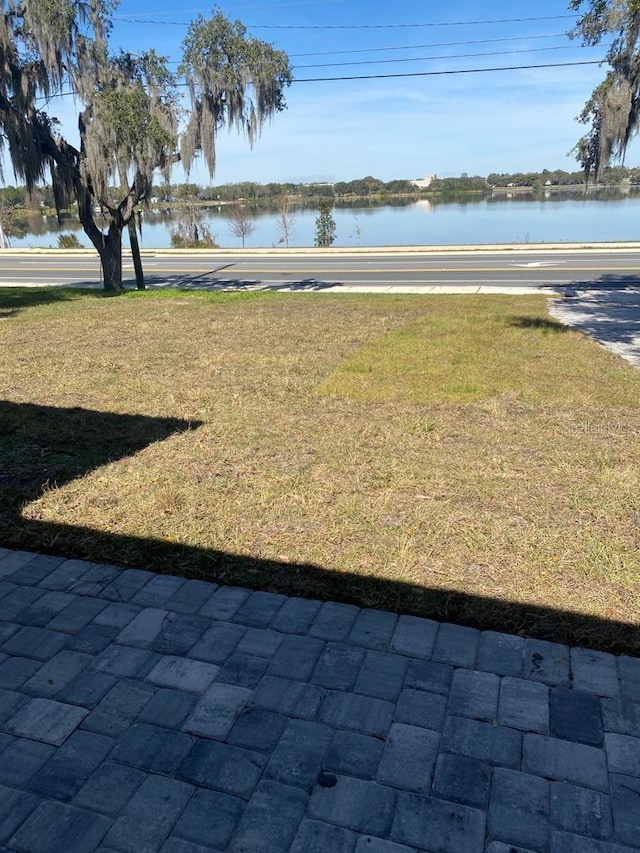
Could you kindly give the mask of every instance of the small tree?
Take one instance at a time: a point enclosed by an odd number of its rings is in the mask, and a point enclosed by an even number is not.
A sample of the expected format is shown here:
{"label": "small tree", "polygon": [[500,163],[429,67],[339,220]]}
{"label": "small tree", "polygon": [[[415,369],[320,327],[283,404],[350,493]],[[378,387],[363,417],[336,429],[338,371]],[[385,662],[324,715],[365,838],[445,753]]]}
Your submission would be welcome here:
{"label": "small tree", "polygon": [[289,241],[293,233],[293,229],[294,217],[291,208],[291,198],[287,195],[281,195],[277,197],[276,204],[278,213],[277,220],[277,226],[279,238],[278,243],[289,247]]}
{"label": "small tree", "polygon": [[591,126],[589,132],[579,140],[575,148],[577,158],[584,169],[587,181],[592,175],[597,182],[601,171],[615,159],[623,159],[630,141],[638,131],[640,124],[640,4],[635,0],[571,0],[569,7],[576,12],[586,7],[570,36],[580,38],[585,45],[592,46],[598,44],[607,36],[612,36],[606,56],[606,62],[610,67],[603,81],[595,89],[579,117],[580,122]]}
{"label": "small tree", "polygon": [[331,214],[331,209],[327,201],[321,201],[319,208],[319,213],[316,219],[315,226],[315,247],[330,247],[335,241],[336,224]]}
{"label": "small tree", "polygon": [[229,229],[233,235],[242,241],[242,247],[245,248],[245,243],[246,237],[250,236],[257,229],[257,224],[254,219],[250,217],[245,206],[237,203],[233,208],[228,217],[229,225]]}
{"label": "small tree", "polygon": [[[196,156],[201,153],[211,174],[215,171],[216,133],[223,125],[243,132],[253,145],[266,120],[285,107],[283,92],[292,79],[286,54],[255,38],[247,37],[245,27],[218,12],[210,19],[199,17],[189,25],[183,48],[183,60],[178,73],[187,80],[191,104],[184,133],[179,128],[180,103],[173,75],[168,71],[166,60],[151,51],[113,55],[108,50],[113,0],[5,0],[0,11],[0,147],[6,144],[16,176],[24,180],[29,192],[50,172],[57,210],[63,209],[70,198],[77,199],[80,222],[100,256],[105,290],[122,290],[122,232],[128,227],[138,276],[139,255],[133,218],[137,205],[149,202],[156,169],[168,180],[170,169],[180,159],[187,172]],[[78,124],[79,147],[60,137],[55,117],[39,108],[39,101],[71,87],[81,107]],[[106,231],[101,229],[95,220],[96,207],[107,219]]]}

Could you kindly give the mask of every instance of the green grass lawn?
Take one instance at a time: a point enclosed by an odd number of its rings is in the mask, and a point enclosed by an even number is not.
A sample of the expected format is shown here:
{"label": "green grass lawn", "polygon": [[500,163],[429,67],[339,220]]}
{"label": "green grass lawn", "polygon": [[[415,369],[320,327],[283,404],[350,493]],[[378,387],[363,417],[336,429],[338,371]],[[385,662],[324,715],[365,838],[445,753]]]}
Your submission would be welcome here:
{"label": "green grass lawn", "polygon": [[550,320],[542,297],[134,293],[116,298],[70,291],[0,289],[0,461],[0,543],[325,598],[334,598],[616,649],[639,650],[640,576],[640,373],[580,335]]}

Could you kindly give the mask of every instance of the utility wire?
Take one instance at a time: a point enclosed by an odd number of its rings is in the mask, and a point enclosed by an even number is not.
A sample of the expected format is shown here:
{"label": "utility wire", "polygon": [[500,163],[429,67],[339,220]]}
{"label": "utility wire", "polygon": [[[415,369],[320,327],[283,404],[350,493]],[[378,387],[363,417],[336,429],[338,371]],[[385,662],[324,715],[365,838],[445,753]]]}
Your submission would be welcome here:
{"label": "utility wire", "polygon": [[533,35],[522,35],[487,39],[454,41],[422,44],[416,45],[406,45],[387,47],[382,47],[320,51],[301,53],[288,53],[289,57],[304,57],[377,52],[385,52],[395,50],[403,50],[422,49],[436,47],[445,47],[486,44],[515,41],[546,39],[566,37],[566,32],[561,33]]}
{"label": "utility wire", "polygon": [[575,61],[563,63],[553,63],[507,66],[487,68],[462,69],[418,72],[412,72],[372,75],[343,76],[312,78],[296,78],[291,82],[298,83],[344,81],[353,80],[400,78],[467,74],[549,68],[594,65],[601,65],[603,60],[593,60],[591,61]]}
{"label": "utility wire", "polygon": [[[486,68],[458,69],[417,72],[406,72],[386,74],[379,74],[308,78],[294,78],[291,83],[329,82],[338,81],[399,78],[438,76],[495,72],[536,69],[556,68],[595,65],[601,65],[604,60],[588,60],[584,61],[574,61],[563,63],[551,63],[505,66]],[[79,94],[74,90],[49,96],[50,98],[74,96]],[[187,87],[188,83],[178,83],[177,86],[182,88]],[[48,100],[41,96],[37,101]]]}
{"label": "utility wire", "polygon": [[[578,15],[563,15],[501,19],[464,21],[386,24],[321,25],[282,25],[278,24],[260,25],[245,24],[248,29],[305,30],[358,30],[381,29],[428,28],[464,26],[471,26],[491,24],[515,23],[567,19],[575,19]],[[188,22],[147,19],[143,19],[121,16],[118,21],[131,23],[153,25],[164,25],[186,27]]]}
{"label": "utility wire", "polygon": [[516,54],[575,49],[583,49],[581,45],[562,45],[537,48],[528,48],[487,52],[442,55],[426,57],[405,57],[388,59],[349,61],[344,62],[297,65],[292,66],[292,70],[327,67],[331,68],[343,66],[372,65],[443,60],[443,59],[497,56]]}

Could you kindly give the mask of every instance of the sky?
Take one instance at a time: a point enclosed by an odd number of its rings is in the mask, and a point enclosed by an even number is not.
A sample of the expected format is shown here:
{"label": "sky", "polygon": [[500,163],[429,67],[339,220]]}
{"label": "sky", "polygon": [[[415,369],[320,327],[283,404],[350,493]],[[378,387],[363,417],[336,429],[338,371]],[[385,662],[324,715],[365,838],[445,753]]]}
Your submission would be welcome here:
{"label": "sky", "polygon": [[[539,0],[534,4],[504,0],[434,2],[359,0],[221,0],[220,10],[245,24],[249,33],[288,53],[295,78],[286,95],[287,109],[266,126],[253,148],[237,133],[219,132],[216,175],[211,179],[202,163],[197,163],[188,179],[203,185],[242,181],[279,182],[341,181],[372,175],[386,181],[435,174],[440,177],[563,168],[572,172],[578,165],[568,154],[585,129],[574,119],[606,71],[597,64],[484,72],[304,82],[313,78],[406,74],[602,60],[604,47],[584,48],[566,36],[576,19],[564,0]],[[115,11],[111,48],[135,51],[153,47],[177,66],[188,22],[200,14],[211,15],[211,5],[195,0],[123,0]],[[73,99],[67,98],[56,104],[56,114],[71,137],[75,121]],[[186,178],[179,167],[172,178],[177,182]],[[626,162],[636,165],[632,146]]]}

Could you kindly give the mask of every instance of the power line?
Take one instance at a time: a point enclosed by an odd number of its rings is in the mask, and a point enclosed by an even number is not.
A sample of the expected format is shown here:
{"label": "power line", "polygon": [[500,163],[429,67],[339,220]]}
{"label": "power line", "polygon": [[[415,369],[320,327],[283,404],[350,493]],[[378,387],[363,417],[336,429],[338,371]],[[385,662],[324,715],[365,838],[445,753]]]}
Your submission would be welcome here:
{"label": "power line", "polygon": [[354,80],[420,77],[465,74],[522,70],[594,65],[601,65],[603,60],[592,60],[588,61],[579,61],[563,63],[553,63],[507,66],[487,68],[462,69],[418,72],[393,73],[389,74],[371,75],[344,76],[313,78],[295,78],[293,82],[298,83],[344,81]]}
{"label": "power line", "polygon": [[288,53],[289,57],[304,57],[362,53],[375,52],[385,52],[395,50],[401,50],[422,49],[436,47],[445,47],[484,44],[526,40],[548,39],[566,37],[566,32],[552,34],[530,35],[523,35],[486,39],[442,42],[413,45],[403,45],[399,46],[336,50],[299,53]]}
{"label": "power line", "polygon": [[[496,19],[465,21],[385,24],[319,25],[288,25],[276,24],[260,25],[246,24],[247,29],[290,30],[359,30],[382,29],[428,28],[484,25],[493,24],[516,23],[566,19],[576,19],[577,15],[564,15],[513,18],[509,19]],[[189,22],[172,21],[153,19],[140,19],[132,17],[122,16],[118,19],[124,22],[140,24],[177,26],[184,27],[188,26]]]}
{"label": "power line", "polygon": [[[551,63],[503,66],[487,68],[457,69],[417,72],[401,72],[397,73],[309,78],[293,78],[292,83],[326,82],[358,80],[421,77],[484,73],[521,70],[571,67],[593,65],[601,65],[604,60],[587,60],[583,61],[574,61],[563,63]],[[49,98],[76,96],[78,92],[73,91],[62,92],[49,96]],[[182,88],[187,87],[188,83],[178,83],[177,86]],[[48,99],[41,97],[35,99],[40,101]]]}
{"label": "power line", "polygon": [[348,61],[344,62],[297,65],[292,66],[293,69],[302,69],[328,67],[327,68],[361,65],[371,65],[427,61],[432,61],[455,58],[470,58],[494,56],[500,56],[516,54],[576,49],[583,50],[582,45],[562,45],[537,48],[528,48],[487,52],[441,55],[429,57],[404,57],[389,59]]}

